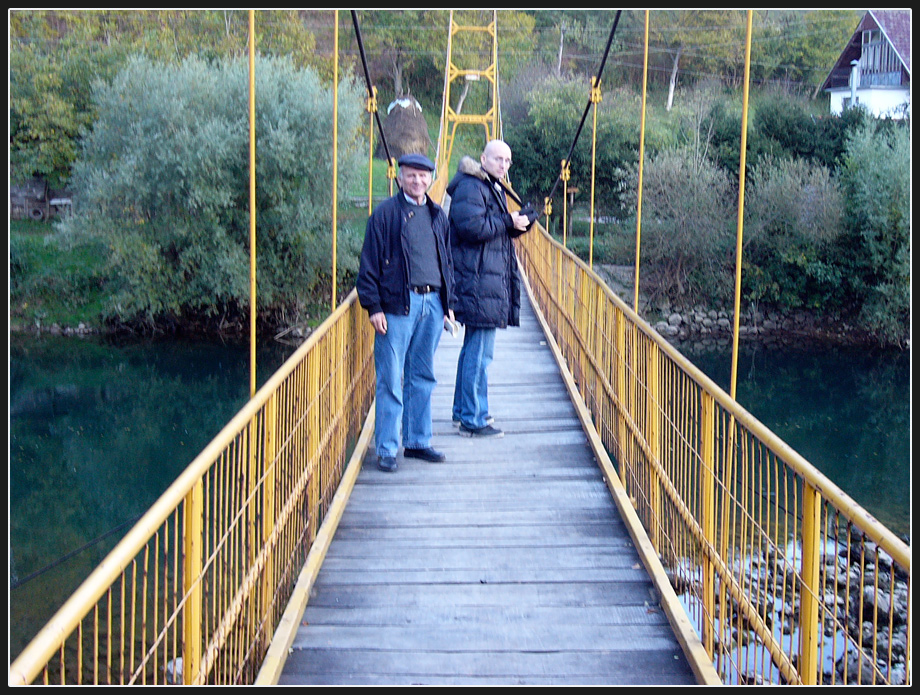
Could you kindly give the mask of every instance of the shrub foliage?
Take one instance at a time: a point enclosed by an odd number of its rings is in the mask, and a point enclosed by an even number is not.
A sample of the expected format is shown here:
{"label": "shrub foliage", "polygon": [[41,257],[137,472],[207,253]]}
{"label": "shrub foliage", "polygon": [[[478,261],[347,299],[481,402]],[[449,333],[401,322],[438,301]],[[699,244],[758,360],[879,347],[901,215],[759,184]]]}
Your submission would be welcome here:
{"label": "shrub foliage", "polygon": [[[848,109],[841,116],[812,115],[813,103],[785,94],[763,93],[753,102],[748,122],[743,239],[742,300],[781,310],[812,309],[874,333],[882,343],[903,343],[909,339],[910,307],[910,157],[909,122],[878,121],[862,109]],[[719,87],[699,86],[671,112],[647,114],[643,177],[640,255],[648,294],[687,303],[727,303],[734,291],[740,150],[741,108],[736,94],[728,94]],[[531,80],[532,89],[521,96],[512,91],[514,126],[507,137],[514,156],[513,183],[539,203],[559,175],[558,162],[567,154],[574,133],[586,101],[581,88],[563,80]],[[594,215],[617,218],[607,229],[637,229],[639,105],[618,91],[605,95],[599,110]],[[573,156],[570,185],[581,189],[575,203],[583,217],[589,209],[591,120],[589,116]],[[622,243],[606,244],[603,231],[594,239],[594,262],[622,262]],[[587,256],[585,240],[575,238],[570,246]],[[616,248],[619,258],[604,258],[605,250]]]}
{"label": "shrub foliage", "polygon": [[[74,168],[73,184],[79,204],[73,217],[62,225],[63,236],[75,242],[88,237],[102,238],[108,250],[114,289],[111,316],[124,321],[142,320],[153,322],[164,316],[212,315],[250,305],[249,100],[249,65],[243,60],[205,62],[194,57],[170,66],[136,57],[107,85],[100,85],[95,94],[98,119],[84,141],[82,155]],[[257,293],[260,311],[280,308],[314,286],[329,269],[331,256],[332,100],[330,89],[309,69],[298,69],[286,58],[262,58],[256,62],[255,78]],[[344,186],[357,169],[361,108],[360,89],[344,81],[339,106],[339,174]]]}

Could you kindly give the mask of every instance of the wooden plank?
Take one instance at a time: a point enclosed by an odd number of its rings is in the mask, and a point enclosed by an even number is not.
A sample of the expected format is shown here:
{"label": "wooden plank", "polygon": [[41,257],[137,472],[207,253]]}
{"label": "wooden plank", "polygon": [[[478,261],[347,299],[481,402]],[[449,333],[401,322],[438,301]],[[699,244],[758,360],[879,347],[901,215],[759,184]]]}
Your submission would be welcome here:
{"label": "wooden plank", "polygon": [[661,611],[643,606],[536,606],[514,607],[488,605],[468,606],[444,602],[435,606],[417,607],[406,605],[379,605],[360,612],[349,609],[326,607],[312,607],[305,612],[303,621],[311,626],[362,625],[372,624],[409,625],[438,625],[452,623],[480,624],[492,622],[521,623],[531,623],[536,626],[559,623],[564,624],[607,625],[664,625],[668,621]]}
{"label": "wooden plank", "polygon": [[609,651],[672,651],[680,649],[676,639],[659,625],[629,625],[629,629],[611,629],[610,625],[543,623],[532,621],[499,622],[494,619],[478,624],[453,623],[447,630],[443,625],[428,624],[414,625],[309,625],[307,629],[299,631],[293,645],[294,650],[319,647],[328,648],[335,646],[344,650],[375,650],[429,652],[486,651],[511,652]]}
{"label": "wooden plank", "polygon": [[[317,649],[309,651],[313,668],[301,671],[298,665],[285,672],[279,684],[294,685],[308,682],[319,685],[404,685],[408,684],[451,685],[640,685],[650,683],[661,685],[686,685],[686,679],[679,658],[667,659],[668,654],[637,652],[583,652],[532,653],[516,652],[399,653],[367,650],[357,655],[335,649]],[[355,674],[352,660],[358,658],[363,666],[361,673]]]}
{"label": "wooden plank", "polygon": [[340,607],[344,609],[373,608],[382,605],[403,605],[417,607],[435,608],[444,604],[455,605],[504,607],[513,603],[529,606],[650,606],[657,599],[641,575],[641,570],[631,570],[620,574],[610,573],[606,582],[599,582],[570,579],[563,592],[555,582],[539,581],[508,583],[494,583],[468,582],[450,587],[450,592],[446,594],[444,585],[427,584],[349,583],[334,583],[324,576],[320,576],[311,596],[307,611],[312,607]]}
{"label": "wooden plank", "polygon": [[373,452],[369,452],[313,587],[279,684],[376,685],[435,685],[694,684],[694,677],[617,509],[537,321],[526,305],[521,327],[499,332],[489,382],[490,408],[505,437],[484,441],[460,437],[450,422],[453,378],[461,340],[444,335],[436,357],[437,386],[433,399],[433,445],[444,452],[448,461],[432,463],[400,457],[397,473],[379,472]]}

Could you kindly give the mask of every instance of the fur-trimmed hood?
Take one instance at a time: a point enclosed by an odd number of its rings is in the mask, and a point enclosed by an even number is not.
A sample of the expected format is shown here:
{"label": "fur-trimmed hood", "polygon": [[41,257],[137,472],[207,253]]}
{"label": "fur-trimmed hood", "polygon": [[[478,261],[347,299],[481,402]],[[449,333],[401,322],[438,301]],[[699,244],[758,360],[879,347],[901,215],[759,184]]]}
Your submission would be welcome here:
{"label": "fur-trimmed hood", "polygon": [[465,155],[461,159],[458,165],[458,174],[465,174],[473,176],[485,181],[489,181],[489,176],[482,168],[481,163],[469,156]]}
{"label": "fur-trimmed hood", "polygon": [[492,179],[482,167],[479,161],[468,155],[463,155],[458,164],[456,173],[446,187],[447,196],[453,197],[454,192],[461,181],[466,180],[471,177],[491,188],[492,183]]}

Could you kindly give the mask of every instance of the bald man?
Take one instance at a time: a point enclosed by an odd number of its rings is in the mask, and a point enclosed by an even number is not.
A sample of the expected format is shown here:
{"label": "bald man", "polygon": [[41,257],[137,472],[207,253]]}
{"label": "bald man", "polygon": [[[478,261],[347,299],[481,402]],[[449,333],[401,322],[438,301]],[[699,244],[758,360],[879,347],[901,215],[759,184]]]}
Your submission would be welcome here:
{"label": "bald man", "polygon": [[480,438],[502,437],[504,432],[494,426],[488,403],[488,368],[492,360],[497,329],[520,325],[521,283],[512,240],[528,230],[530,222],[527,216],[509,210],[505,193],[499,182],[504,179],[511,164],[511,150],[505,142],[495,139],[486,145],[478,163],[470,157],[464,157],[459,164],[457,173],[448,186],[451,255],[453,260],[456,300],[455,317],[464,327],[464,339],[458,362],[453,401],[453,421],[461,436]]}

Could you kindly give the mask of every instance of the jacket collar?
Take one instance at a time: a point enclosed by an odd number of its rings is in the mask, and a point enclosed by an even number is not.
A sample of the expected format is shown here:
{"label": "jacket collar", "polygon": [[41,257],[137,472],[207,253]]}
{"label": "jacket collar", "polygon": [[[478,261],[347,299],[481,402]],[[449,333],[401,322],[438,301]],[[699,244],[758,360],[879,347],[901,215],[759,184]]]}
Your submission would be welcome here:
{"label": "jacket collar", "polygon": [[507,211],[507,200],[505,196],[501,194],[503,187],[500,182],[483,169],[480,162],[468,156],[463,156],[458,165],[458,173],[466,174],[479,179],[486,183],[496,198],[501,204],[503,208]]}

